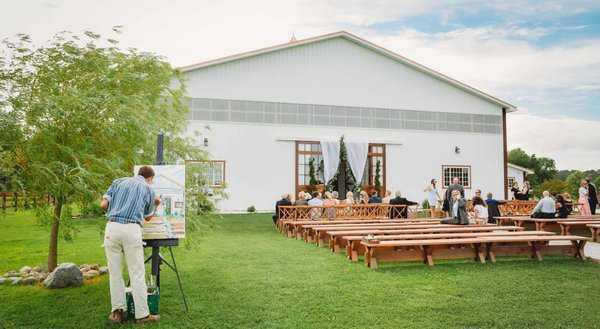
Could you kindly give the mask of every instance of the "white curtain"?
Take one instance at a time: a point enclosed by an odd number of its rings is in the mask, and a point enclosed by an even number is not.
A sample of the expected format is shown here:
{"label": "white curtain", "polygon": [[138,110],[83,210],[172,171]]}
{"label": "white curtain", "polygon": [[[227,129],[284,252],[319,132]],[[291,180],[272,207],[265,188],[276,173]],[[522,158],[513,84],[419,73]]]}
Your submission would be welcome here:
{"label": "white curtain", "polygon": [[325,183],[328,183],[333,177],[337,171],[339,165],[340,151],[339,141],[335,141],[321,140],[320,143],[323,157],[324,169],[324,175]]}
{"label": "white curtain", "polygon": [[348,161],[350,165],[352,172],[355,178],[359,185],[362,179],[367,158],[368,154],[368,142],[361,142],[345,141],[345,144],[348,157]]}

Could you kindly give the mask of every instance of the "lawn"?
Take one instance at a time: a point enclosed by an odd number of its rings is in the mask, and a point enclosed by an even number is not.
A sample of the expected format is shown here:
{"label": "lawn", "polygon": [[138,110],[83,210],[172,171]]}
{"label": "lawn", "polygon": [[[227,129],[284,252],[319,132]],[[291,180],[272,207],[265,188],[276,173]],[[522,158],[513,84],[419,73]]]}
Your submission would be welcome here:
{"label": "lawn", "polygon": [[[367,268],[361,263],[351,263],[344,256],[275,233],[269,214],[229,215],[217,223],[218,227],[197,237],[198,243],[188,248],[177,247],[175,251],[190,309],[185,313],[173,273],[165,267],[162,278],[161,323],[146,327],[185,328],[299,328],[502,327],[555,327],[590,328],[600,326],[600,300],[596,296],[600,286],[600,266],[590,261],[584,262],[561,256],[547,257],[540,263],[524,258],[500,258],[496,264],[481,264],[469,261],[437,261],[435,267],[428,267],[416,262],[384,264],[376,271]],[[104,321],[110,310],[108,277],[104,276],[80,287],[58,290],[49,290],[39,286],[0,286],[0,328],[101,328],[112,327]],[[0,272],[45,263],[48,234],[43,228],[33,225],[32,215],[26,211],[0,216]],[[59,248],[59,262],[71,261],[79,263],[105,263],[99,232],[102,219],[77,220],[80,233],[74,243],[60,243]],[[125,327],[134,327],[130,320]]]}

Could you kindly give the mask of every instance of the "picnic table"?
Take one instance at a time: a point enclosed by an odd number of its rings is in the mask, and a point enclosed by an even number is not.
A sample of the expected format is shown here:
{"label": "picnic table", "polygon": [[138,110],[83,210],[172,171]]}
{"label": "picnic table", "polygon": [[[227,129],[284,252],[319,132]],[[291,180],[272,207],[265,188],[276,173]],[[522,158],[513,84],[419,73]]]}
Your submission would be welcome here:
{"label": "picnic table", "polygon": [[365,264],[373,269],[377,269],[379,263],[383,262],[420,260],[424,263],[433,266],[433,258],[442,259],[470,258],[485,264],[486,258],[492,262],[496,262],[496,256],[504,255],[511,256],[527,255],[539,261],[542,261],[542,254],[560,254],[565,253],[565,245],[549,245],[550,241],[571,241],[569,253],[574,257],[582,260],[586,259],[583,249],[586,242],[591,238],[576,236],[550,236],[528,235],[526,236],[496,236],[469,238],[452,238],[381,241],[374,243],[364,241],[360,242],[365,248]]}
{"label": "picnic table", "polygon": [[[564,235],[571,235],[571,228],[576,227],[585,227],[589,224],[600,224],[600,219],[593,219],[589,220],[559,220],[557,223],[560,225],[561,229],[561,234]],[[592,231],[592,235],[593,237],[593,233]]]}
{"label": "picnic table", "polygon": [[600,230],[600,223],[596,224],[587,224],[587,227],[589,227],[591,231],[592,235],[592,240],[600,242],[600,238],[599,234]]}

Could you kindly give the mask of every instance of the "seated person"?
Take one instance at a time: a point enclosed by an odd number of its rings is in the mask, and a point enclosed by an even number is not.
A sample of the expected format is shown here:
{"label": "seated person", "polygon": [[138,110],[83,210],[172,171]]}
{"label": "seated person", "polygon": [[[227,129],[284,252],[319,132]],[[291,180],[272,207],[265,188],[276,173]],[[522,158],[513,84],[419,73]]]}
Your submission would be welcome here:
{"label": "seated person", "polygon": [[439,221],[443,224],[456,224],[465,225],[469,224],[468,216],[466,210],[466,201],[463,199],[459,190],[453,190],[451,193],[451,200],[449,205],[449,209],[452,217],[448,219],[446,219]]}
{"label": "seated person", "polygon": [[474,196],[472,199],[474,214],[474,219],[476,224],[479,225],[485,225],[488,221],[489,216],[488,213],[488,209],[485,202],[484,202],[482,198],[478,196]]}
{"label": "seated person", "polygon": [[282,195],[282,199],[281,199],[276,202],[275,209],[275,215],[272,216],[274,223],[277,223],[277,221],[280,217],[279,207],[282,206],[290,206],[292,205],[291,201],[291,197],[289,193],[283,193]]}
{"label": "seated person", "polygon": [[382,200],[378,195],[377,191],[372,191],[371,196],[368,203],[370,204],[377,203],[382,203]]}
{"label": "seated person", "polygon": [[566,192],[562,194],[562,195],[567,206],[567,210],[569,214],[571,214],[573,209],[573,201],[572,201],[569,193]]}
{"label": "seated person", "polygon": [[369,203],[369,199],[368,195],[366,191],[361,191],[359,195],[359,204],[367,204]]}
{"label": "seated person", "polygon": [[557,194],[556,197],[556,217],[559,218],[567,218],[569,214],[569,212],[564,198],[561,194]]}
{"label": "seated person", "polygon": [[[406,198],[402,198],[401,196],[401,192],[397,190],[395,194],[397,196],[389,201],[390,205],[416,205],[417,203],[412,201],[408,201]],[[401,210],[393,209],[390,213],[390,218],[395,219],[393,218],[398,218],[398,214],[400,218],[407,218],[407,216],[408,212],[406,207],[405,207]]]}
{"label": "seated person", "polygon": [[298,193],[298,197],[296,200],[294,204],[296,206],[304,206],[308,205],[307,201],[305,199],[305,194],[307,194],[303,191],[301,191]]}
{"label": "seated person", "polygon": [[387,190],[386,190],[384,198],[382,198],[382,202],[381,203],[385,204],[389,204],[389,202],[392,198],[392,194],[391,191]]}
{"label": "seated person", "polygon": [[[313,192],[312,199],[309,200],[308,203],[309,206],[316,206],[320,207],[324,205],[324,201],[319,198],[318,199],[319,192]],[[320,216],[321,212],[321,208],[313,208],[311,212],[311,218],[316,218]]]}
{"label": "seated person", "polygon": [[543,197],[538,203],[533,210],[530,217],[533,218],[555,218],[556,208],[555,201],[550,197],[550,193],[547,191],[543,191]]}

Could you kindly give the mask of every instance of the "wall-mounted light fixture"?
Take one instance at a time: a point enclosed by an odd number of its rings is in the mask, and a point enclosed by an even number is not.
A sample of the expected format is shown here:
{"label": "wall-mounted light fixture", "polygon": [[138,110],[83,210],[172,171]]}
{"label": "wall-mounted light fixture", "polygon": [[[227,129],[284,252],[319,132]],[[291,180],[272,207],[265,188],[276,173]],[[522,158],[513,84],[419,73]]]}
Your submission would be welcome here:
{"label": "wall-mounted light fixture", "polygon": [[456,145],[454,150],[456,154],[457,152],[457,154],[460,153],[460,148],[457,146]]}
{"label": "wall-mounted light fixture", "polygon": [[205,137],[203,141],[204,146],[207,147],[208,147],[208,138]]}

